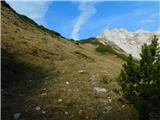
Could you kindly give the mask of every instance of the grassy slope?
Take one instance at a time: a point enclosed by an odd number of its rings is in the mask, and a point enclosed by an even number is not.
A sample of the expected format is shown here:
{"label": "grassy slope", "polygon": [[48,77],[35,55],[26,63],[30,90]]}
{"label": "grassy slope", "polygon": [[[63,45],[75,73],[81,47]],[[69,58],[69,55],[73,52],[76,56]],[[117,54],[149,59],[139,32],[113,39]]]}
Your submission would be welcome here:
{"label": "grassy slope", "polygon": [[[2,89],[3,87],[2,96],[2,120],[10,120],[13,118],[13,114],[17,112],[23,112],[23,117],[27,120],[76,120],[87,119],[92,120],[96,119],[101,120],[137,120],[137,114],[133,107],[119,100],[121,95],[114,93],[112,89],[118,88],[118,84],[113,79],[119,74],[123,61],[114,55],[110,54],[103,55],[95,51],[96,46],[91,44],[83,44],[77,45],[60,37],[55,34],[48,33],[48,32],[39,28],[33,24],[26,22],[8,8],[2,5],[2,44],[1,48],[2,56]],[[107,88],[108,92],[104,94],[95,95],[93,89],[95,86]],[[102,84],[99,80],[102,75],[107,75],[111,80],[109,84]],[[95,74],[97,82],[93,85],[89,78]],[[107,106],[112,106],[112,110],[108,113],[104,112]],[[107,97],[111,97],[112,102],[106,104]],[[36,106],[40,106],[41,110],[36,112],[35,108]],[[82,74],[78,72],[80,70],[85,70],[86,72]],[[41,96],[42,93],[47,93],[47,96]],[[42,110],[46,110],[46,114],[42,114]],[[58,99],[62,99],[62,102],[58,102]],[[65,115],[66,110],[70,114]],[[69,85],[65,84],[68,80]],[[121,107],[125,104],[124,108]],[[46,90],[42,89],[46,88]]]}

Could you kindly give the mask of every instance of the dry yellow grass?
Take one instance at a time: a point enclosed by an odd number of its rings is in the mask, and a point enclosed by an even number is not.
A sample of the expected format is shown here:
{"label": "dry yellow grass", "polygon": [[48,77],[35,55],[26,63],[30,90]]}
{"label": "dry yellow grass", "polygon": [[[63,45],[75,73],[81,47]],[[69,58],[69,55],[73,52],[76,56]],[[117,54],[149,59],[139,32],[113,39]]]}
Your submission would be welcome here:
{"label": "dry yellow grass", "polygon": [[[120,72],[121,66],[124,62],[114,55],[110,54],[103,55],[95,51],[96,46],[89,44],[83,44],[77,45],[73,43],[55,35],[52,36],[48,33],[36,27],[35,25],[29,24],[20,19],[17,15],[8,8],[2,5],[2,50],[7,52],[10,55],[15,57],[12,59],[2,54],[2,67],[4,67],[2,73],[2,84],[8,84],[8,87],[3,89],[9,93],[5,94],[2,94],[2,116],[3,120],[9,120],[13,119],[13,113],[21,112],[25,120],[86,120],[84,119],[93,120],[134,120],[138,119],[137,113],[133,106],[119,100],[123,96],[112,91],[119,87],[115,79]],[[10,61],[15,60],[23,66],[22,73],[20,67],[14,68],[7,63]],[[94,87],[106,88],[107,93],[95,94]],[[111,81],[107,84],[100,82],[100,79],[102,75],[107,75]],[[9,76],[8,72],[13,69],[16,69],[20,73],[14,73]],[[94,85],[90,79],[94,75],[97,82]],[[5,80],[14,82],[13,84],[5,83]],[[35,110],[35,106],[40,106],[41,110]],[[106,110],[109,105],[112,109],[107,112]],[[112,100],[111,102],[107,102],[109,96]],[[4,71],[8,76],[3,76]],[[84,73],[80,73],[81,70],[84,70]],[[4,62],[3,63],[3,59],[8,61]],[[83,55],[87,56],[86,59]],[[45,111],[47,113],[41,113]]]}

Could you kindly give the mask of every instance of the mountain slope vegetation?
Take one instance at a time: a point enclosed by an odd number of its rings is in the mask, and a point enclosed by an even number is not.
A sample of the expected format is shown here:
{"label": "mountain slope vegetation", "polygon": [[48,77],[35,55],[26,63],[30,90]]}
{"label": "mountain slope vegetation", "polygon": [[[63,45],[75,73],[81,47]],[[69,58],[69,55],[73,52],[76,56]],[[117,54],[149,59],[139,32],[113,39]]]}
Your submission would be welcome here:
{"label": "mountain slope vegetation", "polygon": [[102,54],[96,51],[97,45],[88,43],[83,44],[81,43],[77,44],[64,38],[58,33],[47,29],[38,25],[30,19],[24,16],[18,14],[4,2],[1,2],[1,23],[2,33],[1,35],[2,39],[1,43],[2,73],[2,119],[5,120],[17,119],[34,120],[88,120],[134,120],[138,120],[138,114],[136,110],[127,100],[123,98],[121,92],[116,91],[119,87],[117,83],[114,79],[119,75],[124,60],[111,53]]}

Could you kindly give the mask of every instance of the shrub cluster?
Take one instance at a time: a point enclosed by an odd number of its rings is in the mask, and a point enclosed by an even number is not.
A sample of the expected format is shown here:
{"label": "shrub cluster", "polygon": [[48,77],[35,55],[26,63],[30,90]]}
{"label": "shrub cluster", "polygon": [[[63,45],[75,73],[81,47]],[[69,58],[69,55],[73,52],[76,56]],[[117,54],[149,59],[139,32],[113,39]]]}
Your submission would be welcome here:
{"label": "shrub cluster", "polygon": [[101,53],[105,54],[106,52],[113,53],[113,49],[108,45],[102,45],[104,44],[100,45],[96,48],[96,51]]}

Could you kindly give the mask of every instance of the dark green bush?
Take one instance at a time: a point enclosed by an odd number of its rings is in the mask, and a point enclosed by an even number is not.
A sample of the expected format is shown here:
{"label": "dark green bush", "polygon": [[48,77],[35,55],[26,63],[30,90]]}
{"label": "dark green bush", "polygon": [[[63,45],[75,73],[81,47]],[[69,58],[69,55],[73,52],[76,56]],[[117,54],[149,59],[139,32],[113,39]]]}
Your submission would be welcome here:
{"label": "dark green bush", "polygon": [[141,119],[149,120],[149,114],[157,111],[160,107],[160,82],[160,49],[158,46],[158,40],[155,35],[150,45],[145,44],[142,46],[141,57],[139,63],[135,63],[131,55],[128,57],[127,64],[126,62],[123,66],[123,68],[119,76],[118,81],[122,88],[122,90],[127,98],[132,102],[133,102],[138,110],[139,110]]}
{"label": "dark green bush", "polygon": [[96,51],[101,53],[104,54],[107,52],[112,53],[113,53],[113,49],[108,45],[99,45],[96,49]]}

